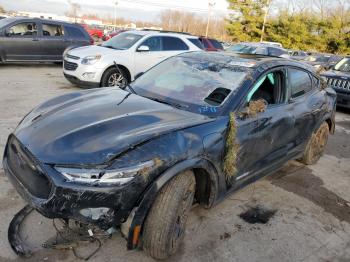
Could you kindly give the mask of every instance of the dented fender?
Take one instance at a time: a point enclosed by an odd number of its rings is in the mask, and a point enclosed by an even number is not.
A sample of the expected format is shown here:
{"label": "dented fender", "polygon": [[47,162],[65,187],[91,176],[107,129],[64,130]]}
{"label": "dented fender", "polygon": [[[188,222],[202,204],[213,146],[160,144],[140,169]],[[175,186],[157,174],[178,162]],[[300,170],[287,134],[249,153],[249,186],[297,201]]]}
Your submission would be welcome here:
{"label": "dented fender", "polygon": [[[129,250],[137,247],[138,243],[139,235],[142,231],[145,220],[150,209],[158,194],[165,184],[178,174],[186,170],[196,168],[200,168],[205,169],[210,176],[211,185],[210,188],[210,201],[209,206],[213,205],[216,200],[217,200],[219,175],[216,169],[212,163],[205,159],[196,158],[183,161],[166,170],[158,179],[154,181],[145,193],[142,198],[139,204],[131,213],[125,225],[122,225],[123,230],[122,230],[125,235],[127,239],[127,247]],[[123,228],[123,227],[127,226],[129,228]]]}

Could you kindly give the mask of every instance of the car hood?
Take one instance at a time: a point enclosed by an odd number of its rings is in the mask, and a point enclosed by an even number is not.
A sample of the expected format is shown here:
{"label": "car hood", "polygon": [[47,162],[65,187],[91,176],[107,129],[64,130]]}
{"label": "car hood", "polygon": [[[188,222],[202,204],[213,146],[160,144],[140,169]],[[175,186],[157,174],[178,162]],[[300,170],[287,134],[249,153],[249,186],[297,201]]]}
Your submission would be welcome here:
{"label": "car hood", "polygon": [[325,72],[320,75],[327,77],[340,78],[349,80],[350,78],[350,73],[343,72],[334,70],[330,70],[330,71]]}
{"label": "car hood", "polygon": [[90,46],[86,46],[75,48],[69,51],[68,54],[80,57],[81,58],[88,56],[99,55],[97,54],[103,55],[116,54],[114,53],[122,50],[118,50],[104,47],[100,46],[92,45]]}
{"label": "car hood", "polygon": [[93,91],[74,93],[55,98],[41,105],[24,118],[14,132],[15,136],[20,140],[33,155],[41,161],[48,164],[81,165],[96,165],[105,163],[120,154],[141,143],[169,132],[211,121],[211,119],[202,115],[180,110],[122,90],[112,88]]}

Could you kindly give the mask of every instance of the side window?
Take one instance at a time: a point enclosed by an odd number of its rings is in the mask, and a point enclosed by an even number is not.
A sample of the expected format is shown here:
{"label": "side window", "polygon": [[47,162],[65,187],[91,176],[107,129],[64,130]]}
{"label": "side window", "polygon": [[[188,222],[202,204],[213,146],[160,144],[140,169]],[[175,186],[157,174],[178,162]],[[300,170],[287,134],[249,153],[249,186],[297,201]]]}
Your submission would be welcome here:
{"label": "side window", "polygon": [[6,30],[7,35],[11,37],[20,37],[37,36],[38,32],[36,23],[32,22],[23,22],[25,23],[20,23],[12,26]]}
{"label": "side window", "polygon": [[43,34],[43,36],[59,37],[64,36],[64,31],[63,26],[54,24],[42,24]]}
{"label": "side window", "polygon": [[184,50],[188,50],[189,48],[180,38],[174,37],[164,37],[166,36],[162,37],[163,51],[173,51]]}
{"label": "side window", "polygon": [[283,71],[279,70],[278,71],[274,71],[266,74],[259,78],[259,79],[255,84],[248,94],[247,98],[247,102],[262,100],[268,105],[279,104],[285,102],[286,93],[285,82],[285,76]]}
{"label": "side window", "polygon": [[201,49],[204,49],[202,42],[197,38],[188,38],[189,41],[196,46]]}
{"label": "side window", "polygon": [[269,47],[269,55],[272,56],[278,56],[282,55],[282,54],[281,50],[277,49],[278,48],[273,48]]}
{"label": "side window", "polygon": [[151,37],[145,40],[141,45],[143,45],[148,46],[150,51],[161,51],[161,38],[156,36],[155,37]]}
{"label": "side window", "polygon": [[210,47],[206,40],[203,39],[202,41],[203,45],[205,48],[209,48]]}
{"label": "side window", "polygon": [[307,72],[301,70],[295,69],[289,69],[288,71],[288,75],[291,93],[291,98],[296,98],[303,95],[308,92],[311,91],[312,87],[312,82],[310,76]]}
{"label": "side window", "polygon": [[210,39],[211,42],[213,46],[217,49],[224,49],[221,43],[214,39]]}
{"label": "side window", "polygon": [[69,35],[74,38],[85,39],[86,37],[83,32],[79,29],[74,27],[69,26],[65,26],[65,28]]}

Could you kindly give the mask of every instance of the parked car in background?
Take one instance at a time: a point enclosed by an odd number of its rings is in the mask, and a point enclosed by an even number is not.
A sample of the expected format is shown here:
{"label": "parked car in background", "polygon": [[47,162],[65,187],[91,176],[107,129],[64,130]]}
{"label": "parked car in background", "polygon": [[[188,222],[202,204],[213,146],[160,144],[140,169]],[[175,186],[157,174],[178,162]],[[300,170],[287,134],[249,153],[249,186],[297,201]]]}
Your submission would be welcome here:
{"label": "parked car in background", "polygon": [[279,47],[265,44],[257,42],[258,43],[252,42],[243,42],[234,45],[225,50],[228,51],[240,54],[255,54],[268,56],[277,57],[289,58],[289,55],[287,50]]}
{"label": "parked car in background", "polygon": [[65,50],[81,46],[91,45],[92,40],[85,30],[80,25],[58,21],[33,18],[21,18],[16,17],[12,18],[7,18],[0,20],[0,62],[29,61],[40,61],[61,62]]}
{"label": "parked car in background", "polygon": [[307,57],[309,56],[307,52],[303,51],[291,50],[289,53],[291,59],[298,60],[298,61],[303,60]]}
{"label": "parked car in background", "polygon": [[130,30],[126,29],[120,29],[118,30],[110,31],[106,34],[104,34],[104,36],[102,38],[103,41],[106,41],[119,34]]}
{"label": "parked car in background", "polygon": [[92,25],[82,24],[80,25],[85,29],[95,42],[97,42],[103,38],[104,34],[104,28],[96,25]]}
{"label": "parked car in background", "polygon": [[334,89],[337,93],[337,105],[341,106],[342,107],[350,108],[350,57],[345,57],[339,62],[329,71],[322,73],[322,76],[325,77],[327,82],[328,86],[334,88]]}
{"label": "parked car in background", "polygon": [[342,56],[327,54],[313,54],[304,58],[303,61],[313,66],[318,71],[328,70],[333,66],[339,62],[342,58]]}
{"label": "parked car in background", "polygon": [[[124,90],[117,88],[110,88],[66,94],[43,103],[27,114],[8,139],[4,154],[3,165],[6,175],[22,197],[33,207],[46,217],[53,218],[72,219],[88,224],[93,224],[103,229],[114,227],[120,228],[129,249],[136,249],[141,242],[144,250],[156,259],[165,259],[174,254],[182,243],[186,230],[186,223],[191,207],[195,204],[210,208],[241,188],[283,167],[289,160],[296,159],[307,165],[315,164],[323,154],[330,133],[334,132],[335,101],[336,95],[333,89],[324,87],[319,76],[308,70],[309,66],[293,60],[267,57],[234,55],[226,52],[190,52],[167,59],[146,72]],[[188,36],[174,35],[170,37],[176,37],[189,46]],[[145,47],[149,37],[159,37],[158,32],[139,41]],[[20,240],[10,244],[23,249]],[[130,33],[123,33],[125,37],[135,40]]]}
{"label": "parked car in background", "polygon": [[209,51],[220,51],[224,50],[224,48],[222,44],[218,41],[216,39],[203,37],[199,37],[199,39],[201,42],[204,48],[204,50]]}
{"label": "parked car in background", "polygon": [[79,86],[86,87],[105,87],[116,86],[123,88],[131,81],[133,81],[137,75],[146,71],[153,66],[167,58],[181,53],[200,50],[201,44],[198,37],[185,34],[175,33],[168,33],[160,31],[141,30],[139,31],[130,31],[122,33],[101,44],[101,46],[94,46],[78,48],[70,51],[65,55],[63,68],[65,77],[71,82]]}

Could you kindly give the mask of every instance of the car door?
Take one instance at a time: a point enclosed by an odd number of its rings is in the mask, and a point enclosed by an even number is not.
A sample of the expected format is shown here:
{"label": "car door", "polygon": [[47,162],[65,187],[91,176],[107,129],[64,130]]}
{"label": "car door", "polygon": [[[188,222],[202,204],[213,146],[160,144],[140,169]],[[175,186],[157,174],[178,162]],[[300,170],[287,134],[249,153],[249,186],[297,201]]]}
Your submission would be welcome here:
{"label": "car door", "polygon": [[[134,56],[134,75],[145,72],[146,71],[164,59],[164,55],[162,51],[162,47],[161,38],[160,36],[151,36],[139,44],[135,51]],[[148,50],[141,50],[142,45],[148,47]]]}
{"label": "car door", "polygon": [[22,20],[8,26],[5,30],[5,38],[2,42],[2,48],[4,55],[6,61],[30,61],[41,60],[41,47],[39,39],[40,35],[40,24],[35,20]]}
{"label": "car door", "polygon": [[43,21],[42,24],[42,36],[40,37],[40,41],[42,48],[42,59],[50,61],[62,61],[62,55],[64,51],[70,44],[69,39],[65,38],[65,32],[64,28],[62,24],[58,23]]}
{"label": "car door", "polygon": [[295,122],[293,128],[293,135],[296,151],[300,153],[303,151],[305,145],[308,141],[316,127],[318,120],[327,108],[324,92],[326,92],[318,90],[319,80],[308,72],[300,68],[288,68],[288,91],[289,101],[288,105],[289,109],[293,114],[295,118]]}
{"label": "car door", "polygon": [[267,169],[289,157],[290,151],[295,145],[295,118],[287,99],[288,92],[287,87],[287,71],[283,68],[277,68],[266,72],[261,75],[256,83],[250,90],[246,98],[247,106],[250,108],[253,102],[256,103],[262,101],[259,111],[254,112],[253,116],[249,116],[249,118],[255,117],[257,120],[256,134],[254,140],[256,141],[253,154],[253,164],[250,168],[251,174],[255,174]]}

